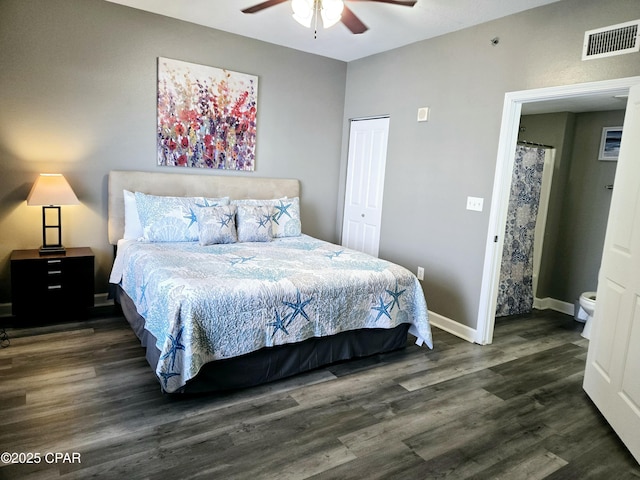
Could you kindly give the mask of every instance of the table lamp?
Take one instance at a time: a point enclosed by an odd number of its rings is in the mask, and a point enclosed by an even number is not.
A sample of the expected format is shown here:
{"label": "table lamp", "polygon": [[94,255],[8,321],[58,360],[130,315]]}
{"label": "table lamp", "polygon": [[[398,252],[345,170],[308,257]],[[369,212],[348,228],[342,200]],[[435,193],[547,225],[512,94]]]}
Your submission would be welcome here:
{"label": "table lamp", "polygon": [[40,255],[53,254],[65,254],[65,249],[62,244],[61,205],[75,205],[80,203],[71,187],[62,174],[40,174],[33,186],[27,198],[27,205],[42,205],[42,229],[43,243],[40,249]]}

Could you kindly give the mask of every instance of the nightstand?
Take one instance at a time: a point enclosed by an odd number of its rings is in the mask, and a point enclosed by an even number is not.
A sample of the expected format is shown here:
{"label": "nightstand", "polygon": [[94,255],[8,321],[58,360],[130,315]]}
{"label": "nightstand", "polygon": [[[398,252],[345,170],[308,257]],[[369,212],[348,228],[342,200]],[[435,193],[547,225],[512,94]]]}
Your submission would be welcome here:
{"label": "nightstand", "polygon": [[11,255],[12,314],[22,321],[37,323],[48,323],[59,320],[68,320],[86,319],[90,309],[94,304],[94,255],[90,247],[67,248],[65,254],[56,254],[40,255],[38,249],[28,250],[14,250]]}

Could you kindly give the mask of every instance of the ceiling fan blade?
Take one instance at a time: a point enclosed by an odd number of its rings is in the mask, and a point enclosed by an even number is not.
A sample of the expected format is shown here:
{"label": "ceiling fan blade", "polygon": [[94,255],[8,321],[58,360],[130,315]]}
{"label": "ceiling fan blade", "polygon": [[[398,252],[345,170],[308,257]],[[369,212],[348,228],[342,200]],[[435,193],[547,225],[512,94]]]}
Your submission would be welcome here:
{"label": "ceiling fan blade", "polygon": [[289,0],[267,0],[267,1],[257,4],[251,7],[246,8],[242,10],[242,13],[255,13],[272,6],[274,6],[285,2]]}
{"label": "ceiling fan blade", "polygon": [[384,3],[402,6],[413,7],[417,2],[417,0],[348,0],[351,1],[364,1],[373,2]]}
{"label": "ceiling fan blade", "polygon": [[341,21],[352,33],[356,34],[360,34],[368,30],[368,28],[349,8],[345,5],[342,12]]}

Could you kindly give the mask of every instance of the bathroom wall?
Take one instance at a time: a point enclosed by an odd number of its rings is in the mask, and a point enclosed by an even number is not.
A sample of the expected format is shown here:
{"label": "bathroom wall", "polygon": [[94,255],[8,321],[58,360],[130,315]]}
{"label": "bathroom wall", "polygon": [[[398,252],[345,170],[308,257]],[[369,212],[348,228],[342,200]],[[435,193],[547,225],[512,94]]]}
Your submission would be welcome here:
{"label": "bathroom wall", "polygon": [[596,289],[612,192],[604,187],[613,184],[617,163],[597,160],[603,127],[623,125],[624,111],[579,113],[576,117],[572,157],[563,206],[563,226],[560,230],[553,280],[551,287],[552,297],[571,303],[578,299],[582,292]]}
{"label": "bathroom wall", "polygon": [[572,304],[576,301],[582,292],[596,289],[612,192],[604,187],[614,183],[616,162],[598,160],[600,141],[603,127],[623,125],[624,109],[606,112],[568,113],[522,116],[521,125],[526,130],[520,134],[521,138],[558,147],[543,249],[537,296],[542,299],[548,297]]}
{"label": "bathroom wall", "polygon": [[533,292],[537,298],[553,298],[550,288],[554,272],[554,266],[558,249],[558,233],[561,229],[564,195],[571,162],[575,121],[575,114],[568,112],[531,115],[522,115],[520,123],[520,129],[518,140],[538,143],[554,147],[555,151],[554,171],[551,187],[541,260],[541,266],[538,278],[537,292]]}

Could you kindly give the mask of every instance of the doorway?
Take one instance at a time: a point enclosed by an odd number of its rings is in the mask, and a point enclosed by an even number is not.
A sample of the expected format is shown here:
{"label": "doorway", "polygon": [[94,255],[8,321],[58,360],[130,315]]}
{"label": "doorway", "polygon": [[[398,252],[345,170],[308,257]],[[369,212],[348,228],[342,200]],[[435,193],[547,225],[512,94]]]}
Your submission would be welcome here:
{"label": "doorway", "polygon": [[631,86],[640,83],[640,77],[627,78],[597,82],[506,93],[505,97],[494,184],[488,234],[485,252],[485,259],[475,342],[481,344],[488,344],[492,342],[495,317],[497,293],[500,271],[500,264],[503,248],[503,233],[505,229],[511,180],[514,162],[514,154],[518,135],[520,118],[523,104],[539,102],[568,102],[580,98],[606,98],[627,94]]}

